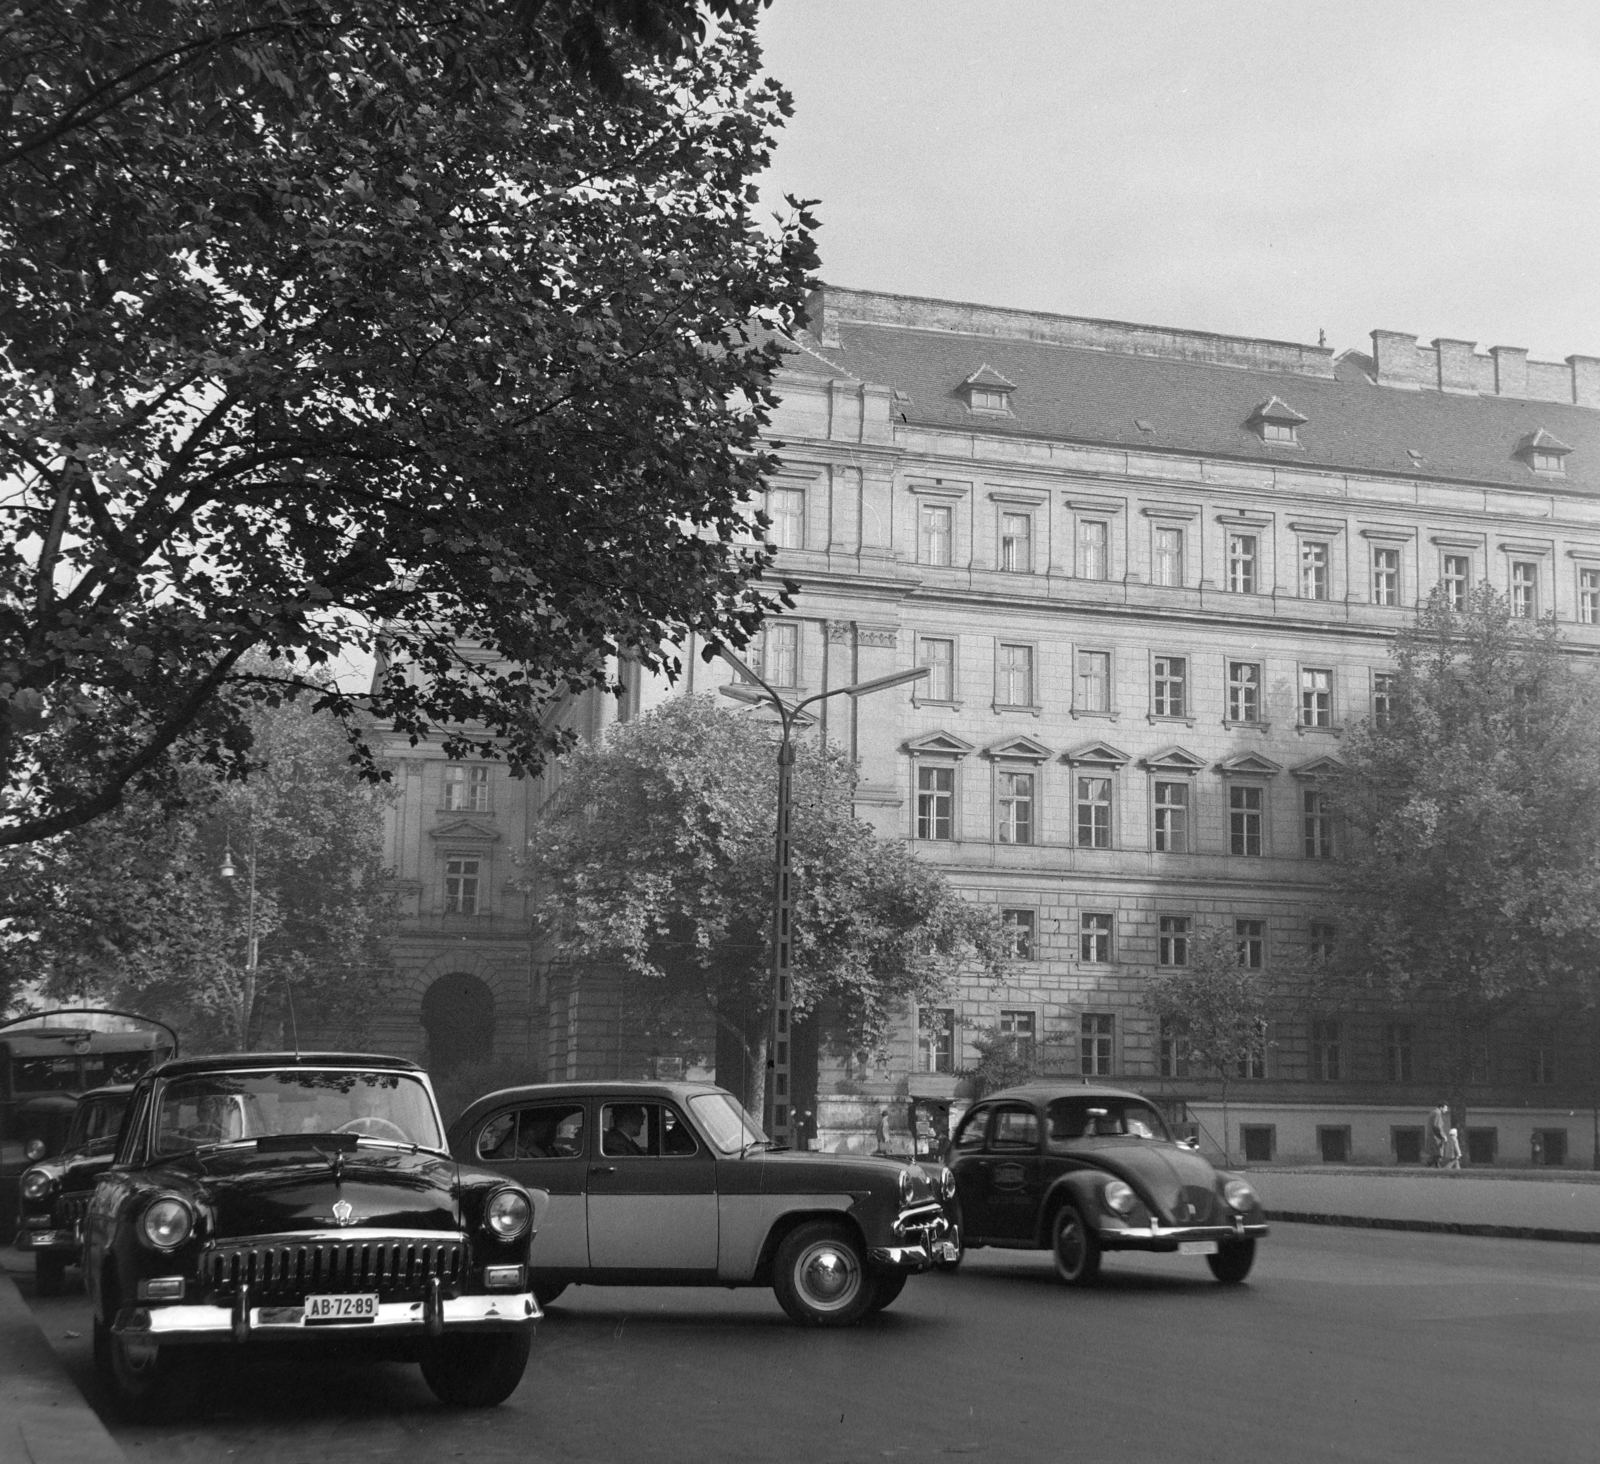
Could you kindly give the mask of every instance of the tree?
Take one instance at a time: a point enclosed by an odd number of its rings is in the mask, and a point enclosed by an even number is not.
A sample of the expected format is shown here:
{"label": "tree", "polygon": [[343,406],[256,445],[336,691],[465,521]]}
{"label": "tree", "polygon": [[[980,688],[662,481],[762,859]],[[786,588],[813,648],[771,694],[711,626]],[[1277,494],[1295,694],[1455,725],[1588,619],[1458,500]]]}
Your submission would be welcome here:
{"label": "tree", "polygon": [[[248,772],[242,706],[301,694],[342,723],[365,777],[382,779],[367,733],[381,725],[536,769],[552,743],[541,713],[554,697],[604,682],[619,649],[660,668],[688,630],[741,645],[773,597],[755,583],[771,556],[748,538],[748,509],[774,459],[762,446],[781,334],[797,317],[814,260],[806,209],[773,230],[756,227],[751,183],[790,104],[780,86],[758,76],[753,0],[720,0],[715,30],[684,0],[150,0],[119,7],[78,2],[14,10],[0,27],[0,330],[0,735],[0,846],[47,838],[103,815],[130,789],[175,798],[185,761]],[[382,630],[370,697],[307,675],[353,648],[370,649]]]}
{"label": "tree", "polygon": [[[49,1000],[92,999],[169,1018],[190,1048],[253,1047],[264,1038],[292,1040],[297,1029],[326,1041],[352,1040],[382,1000],[391,902],[380,863],[382,794],[359,780],[348,766],[339,729],[301,704],[249,711],[254,774],[248,782],[219,785],[204,768],[183,770],[192,787],[179,811],[138,795],[93,827],[6,851],[0,863],[0,913],[8,937],[0,948],[0,993],[26,987]],[[249,964],[249,887],[254,859],[257,965]],[[225,858],[235,877],[222,877]]]}
{"label": "tree", "polygon": [[1054,1060],[1066,1045],[1066,1039],[1047,1037],[1041,1040],[1005,1031],[996,1025],[979,1029],[968,1040],[978,1054],[978,1062],[957,1070],[957,1075],[970,1083],[973,1102],[987,1093],[1025,1083],[1060,1069]]}
{"label": "tree", "polygon": [[1594,729],[1600,702],[1592,673],[1576,669],[1553,623],[1516,620],[1502,597],[1484,584],[1459,614],[1437,592],[1394,645],[1394,692],[1388,717],[1356,728],[1345,744],[1346,771],[1336,800],[1354,835],[1342,866],[1342,980],[1348,989],[1427,1008],[1440,1023],[1445,1041],[1443,1077],[1458,1105],[1474,1049],[1490,1024],[1542,992],[1592,996],[1600,921],[1600,764],[1594,756]]}
{"label": "tree", "polygon": [[[657,1022],[709,1016],[741,1045],[752,1073],[763,1073],[770,1000],[768,953],[776,795],[775,743],[769,726],[698,697],[673,699],[645,717],[613,728],[603,743],[577,749],[562,760],[559,791],[530,838],[528,866],[542,927],[563,959],[608,964],[628,973],[633,993]],[[907,1002],[936,1000],[965,960],[996,976],[1004,969],[1004,935],[991,913],[963,901],[899,840],[883,840],[851,813],[854,768],[836,751],[803,744],[796,749],[792,835],[795,902],[791,969],[797,1016],[825,1010],[852,1049],[878,1044]],[[759,1112],[760,1091],[745,1096]]]}
{"label": "tree", "polygon": [[1224,1162],[1230,1153],[1228,1102],[1230,1080],[1264,1058],[1268,997],[1260,973],[1244,964],[1237,939],[1220,927],[1200,929],[1188,944],[1188,965],[1157,972],[1146,989],[1145,1006],[1186,1059],[1190,1069],[1214,1073],[1222,1085]]}

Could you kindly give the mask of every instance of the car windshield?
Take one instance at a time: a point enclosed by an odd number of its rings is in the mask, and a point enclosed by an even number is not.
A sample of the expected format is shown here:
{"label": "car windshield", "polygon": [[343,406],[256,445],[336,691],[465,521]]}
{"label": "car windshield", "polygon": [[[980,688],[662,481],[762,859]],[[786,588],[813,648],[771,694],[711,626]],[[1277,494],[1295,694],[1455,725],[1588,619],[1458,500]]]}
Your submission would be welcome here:
{"label": "car windshield", "polygon": [[708,1093],[691,1096],[688,1100],[689,1107],[715,1147],[724,1153],[738,1153],[751,1144],[769,1142],[760,1125],[730,1093]]}
{"label": "car windshield", "polygon": [[343,1133],[435,1149],[444,1149],[435,1109],[427,1089],[416,1075],[398,1072],[295,1069],[213,1073],[175,1078],[163,1087],[158,1108],[154,1154],[164,1156],[190,1151],[202,1145],[285,1135]]}
{"label": "car windshield", "polygon": [[1169,1133],[1159,1111],[1143,1100],[1087,1096],[1055,1099],[1047,1108],[1049,1140],[1054,1143],[1094,1137],[1129,1137],[1141,1139],[1169,1139]]}

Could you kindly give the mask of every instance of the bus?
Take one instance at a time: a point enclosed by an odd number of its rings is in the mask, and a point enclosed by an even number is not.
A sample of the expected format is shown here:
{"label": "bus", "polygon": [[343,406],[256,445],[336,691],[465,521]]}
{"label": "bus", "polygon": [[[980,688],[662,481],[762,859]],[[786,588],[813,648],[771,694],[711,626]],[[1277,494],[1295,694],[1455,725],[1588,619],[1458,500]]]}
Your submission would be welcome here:
{"label": "bus", "polygon": [[72,1008],[32,1013],[0,1023],[0,1243],[9,1243],[16,1223],[20,1175],[31,1164],[62,1151],[79,1095],[89,1090],[110,1084],[131,1082],[153,1066],[178,1053],[178,1038],[172,1029],[153,1019],[103,1008]]}

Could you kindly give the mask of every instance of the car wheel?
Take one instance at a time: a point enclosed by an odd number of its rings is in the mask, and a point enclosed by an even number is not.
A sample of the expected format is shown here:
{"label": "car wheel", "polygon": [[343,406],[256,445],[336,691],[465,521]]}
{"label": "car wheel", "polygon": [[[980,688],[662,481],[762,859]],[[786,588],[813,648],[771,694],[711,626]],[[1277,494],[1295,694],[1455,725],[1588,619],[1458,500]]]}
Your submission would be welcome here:
{"label": "car wheel", "polygon": [[[142,1421],[166,1420],[186,1412],[193,1403],[196,1359],[182,1347],[128,1340],[113,1333],[105,1333],[105,1371],[119,1405],[129,1416]],[[101,1324],[97,1323],[96,1347],[99,1353]]]}
{"label": "car wheel", "polygon": [[872,1284],[860,1244],[847,1228],[832,1221],[813,1221],[798,1226],[780,1245],[775,1259],[773,1288],[782,1307],[791,1318],[802,1325],[837,1327],[853,1325],[869,1311],[873,1296]]}
{"label": "car wheel", "polygon": [[569,1283],[565,1282],[541,1282],[535,1279],[531,1285],[532,1292],[541,1309],[546,1307],[557,1299],[567,1290]]}
{"label": "car wheel", "polygon": [[906,1283],[908,1273],[901,1271],[882,1270],[872,1273],[869,1282],[871,1293],[871,1300],[868,1309],[868,1314],[874,1314],[890,1306],[902,1292]]}
{"label": "car wheel", "polygon": [[1067,1285],[1084,1286],[1092,1283],[1100,1272],[1101,1250],[1098,1240],[1088,1228],[1077,1208],[1070,1203],[1062,1206],[1053,1219],[1051,1235],[1051,1249],[1058,1278]]}
{"label": "car wheel", "polygon": [[40,1251],[35,1256],[35,1294],[40,1297],[51,1297],[59,1295],[64,1290],[66,1262],[63,1256]]}
{"label": "car wheel", "polygon": [[421,1359],[421,1371],[427,1384],[441,1402],[454,1407],[479,1408],[498,1405],[512,1394],[522,1379],[531,1350],[531,1328],[514,1332],[444,1338],[429,1344]]}
{"label": "car wheel", "polygon": [[1237,1284],[1244,1281],[1252,1268],[1255,1255],[1256,1242],[1254,1239],[1221,1242],[1216,1253],[1206,1258],[1213,1275],[1219,1282],[1226,1284]]}

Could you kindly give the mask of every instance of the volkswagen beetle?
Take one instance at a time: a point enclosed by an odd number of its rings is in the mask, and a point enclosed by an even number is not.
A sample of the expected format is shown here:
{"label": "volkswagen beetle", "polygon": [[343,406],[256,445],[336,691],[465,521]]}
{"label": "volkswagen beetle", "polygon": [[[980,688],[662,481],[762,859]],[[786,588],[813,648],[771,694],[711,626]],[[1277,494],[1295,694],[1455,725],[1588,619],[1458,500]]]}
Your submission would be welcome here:
{"label": "volkswagen beetle", "polygon": [[448,1405],[489,1406],[510,1395],[523,1374],[539,1308],[528,1286],[527,1261],[540,1195],[505,1177],[450,1159],[432,1088],[423,1070],[403,1059],[345,1054],[241,1054],[169,1061],[135,1085],[113,1163],[98,1181],[86,1219],[84,1270],[94,1310],[94,1356],[122,1404],[135,1413],[167,1413],[183,1405],[201,1352],[278,1343],[308,1348],[334,1339],[382,1355],[417,1360],[432,1391]]}
{"label": "volkswagen beetle", "polygon": [[1217,1281],[1241,1283],[1252,1268],[1257,1241],[1269,1232],[1259,1200],[1246,1179],[1219,1172],[1189,1145],[1173,1140],[1158,1109],[1137,1093],[1100,1086],[1034,1084],[998,1092],[973,1105],[964,1117],[950,1149],[965,1249],[985,1246],[1051,1250],[1059,1279],[1074,1286],[1094,1280],[1105,1251],[1132,1250],[1204,1257]]}

